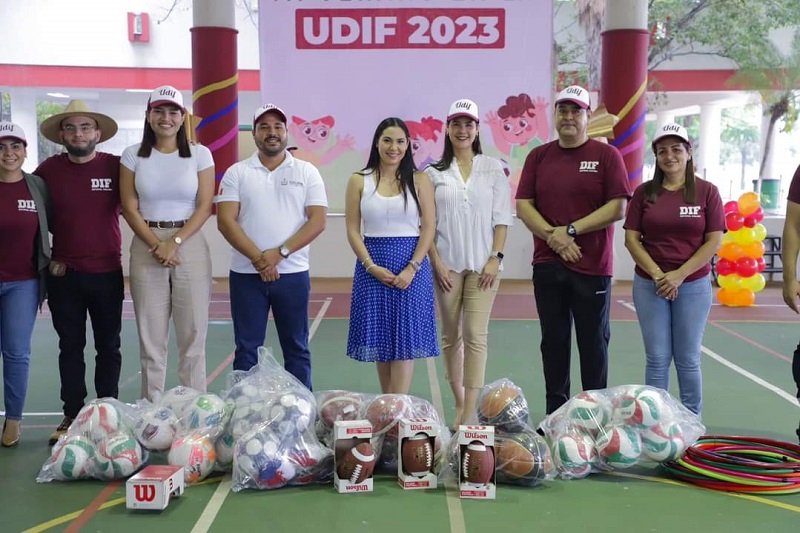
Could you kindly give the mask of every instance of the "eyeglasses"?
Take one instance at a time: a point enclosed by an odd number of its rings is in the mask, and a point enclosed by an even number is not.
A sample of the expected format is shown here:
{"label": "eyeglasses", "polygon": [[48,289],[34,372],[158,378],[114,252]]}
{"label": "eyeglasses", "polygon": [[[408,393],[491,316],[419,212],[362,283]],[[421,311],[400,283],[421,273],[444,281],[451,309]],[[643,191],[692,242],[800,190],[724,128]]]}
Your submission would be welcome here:
{"label": "eyeglasses", "polygon": [[67,133],[73,134],[79,131],[82,133],[89,133],[93,132],[96,128],[96,126],[89,124],[84,124],[78,125],[69,124],[62,126],[62,130]]}

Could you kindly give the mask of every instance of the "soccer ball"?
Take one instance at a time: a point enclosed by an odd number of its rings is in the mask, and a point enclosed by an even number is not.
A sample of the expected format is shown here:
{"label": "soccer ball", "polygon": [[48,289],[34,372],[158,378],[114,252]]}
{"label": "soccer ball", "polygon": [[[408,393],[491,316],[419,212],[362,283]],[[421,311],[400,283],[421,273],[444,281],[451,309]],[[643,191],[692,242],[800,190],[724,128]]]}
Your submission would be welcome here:
{"label": "soccer ball", "polygon": [[184,467],[184,481],[189,484],[198,482],[204,479],[212,472],[216,459],[215,447],[212,440],[207,437],[198,435],[189,435],[177,438],[173,443],[168,454],[168,464]]}
{"label": "soccer ball", "polygon": [[275,489],[287,485],[297,474],[296,464],[289,460],[288,455],[281,447],[279,439],[271,431],[261,432],[256,430],[247,433],[236,442],[234,455],[233,478],[234,484],[245,488],[266,489]]}
{"label": "soccer ball", "polygon": [[184,414],[181,420],[185,429],[189,431],[205,434],[214,439],[221,434],[228,417],[226,404],[219,396],[209,393],[199,395],[190,403],[184,409]]}
{"label": "soccer ball", "polygon": [[154,407],[142,412],[141,416],[137,421],[134,428],[134,434],[141,445],[150,450],[165,450],[169,449],[175,437],[178,424],[178,420],[172,411],[165,407]]}
{"label": "soccer ball", "polygon": [[157,405],[166,407],[172,410],[178,419],[182,419],[184,415],[184,411],[197,397],[200,393],[196,390],[185,386],[178,386],[166,391],[156,403]]}

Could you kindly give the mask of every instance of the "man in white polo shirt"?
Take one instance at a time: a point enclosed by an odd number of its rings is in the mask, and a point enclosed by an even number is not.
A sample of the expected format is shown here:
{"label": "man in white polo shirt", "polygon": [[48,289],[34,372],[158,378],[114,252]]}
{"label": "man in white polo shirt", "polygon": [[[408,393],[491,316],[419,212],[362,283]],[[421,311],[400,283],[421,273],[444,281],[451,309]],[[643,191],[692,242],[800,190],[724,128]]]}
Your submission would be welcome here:
{"label": "man in white polo shirt", "polygon": [[309,244],[325,229],[327,201],[324,183],[318,170],[310,163],[294,158],[286,149],[288,138],[285,113],[275,105],[265,104],[254,113],[253,135],[258,151],[248,159],[233,165],[224,174],[216,201],[218,207],[217,220],[219,230],[233,248],[230,278],[231,308],[235,340],[234,370],[248,370],[257,363],[257,349],[264,344],[269,311],[272,311],[287,370],[311,389],[311,356],[308,346],[308,304],[310,293],[309,262]]}

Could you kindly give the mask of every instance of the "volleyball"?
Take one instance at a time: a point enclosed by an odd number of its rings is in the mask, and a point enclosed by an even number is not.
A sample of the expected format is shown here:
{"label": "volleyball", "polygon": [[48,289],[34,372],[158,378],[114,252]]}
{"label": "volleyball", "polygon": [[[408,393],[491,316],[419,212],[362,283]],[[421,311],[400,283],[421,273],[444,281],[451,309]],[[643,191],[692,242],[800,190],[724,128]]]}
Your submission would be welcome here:
{"label": "volleyball", "polygon": [[644,456],[649,459],[656,462],[661,462],[675,460],[682,456],[687,447],[683,431],[678,422],[663,422],[641,432],[641,437]]}
{"label": "volleyball", "polygon": [[204,436],[194,435],[190,435],[177,438],[172,445],[168,454],[168,464],[184,467],[184,481],[189,484],[199,482],[210,474],[213,469],[216,459],[216,453],[212,440]]}
{"label": "volleyball", "polygon": [[109,480],[126,478],[131,475],[142,466],[143,456],[140,444],[129,432],[117,432],[108,436],[97,445],[97,462],[100,478]]}
{"label": "volleyball", "polygon": [[52,472],[55,479],[60,480],[75,480],[91,476],[92,461],[95,455],[96,451],[94,444],[88,438],[81,436],[70,436],[57,451],[52,459]]}
{"label": "volleyball", "polygon": [[121,429],[120,415],[116,407],[111,401],[95,400],[84,406],[76,417],[70,429],[70,434],[82,435],[91,439],[95,442],[98,442],[110,435],[115,433]]}
{"label": "volleyball", "polygon": [[477,415],[479,422],[484,425],[490,425],[501,431],[510,432],[521,431],[527,424],[529,413],[527,401],[524,395],[520,389],[506,381],[502,381],[499,385],[492,386],[491,384],[484,387],[479,398]]}
{"label": "volleyball", "polygon": [[603,432],[598,438],[596,442],[597,450],[599,454],[609,467],[622,469],[635,465],[638,461],[641,454],[641,439],[638,431],[628,426],[621,425],[619,426],[614,426]]}
{"label": "volleyball", "polygon": [[566,415],[567,423],[581,430],[588,431],[593,433],[599,430],[605,426],[610,422],[610,410],[607,401],[600,392],[592,391],[585,391],[580,393],[570,400],[568,406]]}
{"label": "volleyball", "polygon": [[178,419],[171,410],[165,407],[153,407],[142,412],[134,427],[134,434],[141,445],[147,449],[160,451],[169,449],[175,437],[178,424]]}
{"label": "volleyball", "polygon": [[562,477],[569,478],[581,478],[587,476],[590,472],[596,457],[595,444],[592,438],[586,434],[574,432],[564,434],[555,439],[553,446],[553,456],[558,470]]}
{"label": "volleyball", "polygon": [[614,418],[616,423],[626,424],[640,428],[647,428],[656,425],[664,416],[666,407],[660,393],[655,389],[648,387],[639,387],[619,396],[615,402]]}

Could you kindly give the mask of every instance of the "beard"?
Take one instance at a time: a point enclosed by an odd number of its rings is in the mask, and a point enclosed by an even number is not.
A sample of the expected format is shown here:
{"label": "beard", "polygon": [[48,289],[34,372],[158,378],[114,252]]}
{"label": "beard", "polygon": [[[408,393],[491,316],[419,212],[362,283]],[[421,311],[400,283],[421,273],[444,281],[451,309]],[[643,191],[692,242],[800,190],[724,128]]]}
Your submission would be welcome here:
{"label": "beard", "polygon": [[91,141],[84,146],[76,146],[69,144],[65,142],[64,146],[69,155],[76,157],[85,157],[91,155],[95,151],[96,143],[97,142]]}
{"label": "beard", "polygon": [[[280,138],[274,137],[268,137],[262,141],[256,140],[256,144],[258,149],[264,156],[269,157],[274,157],[284,152],[288,143],[288,139],[281,140]],[[280,141],[277,147],[273,148],[267,145],[267,141],[276,140]]]}

